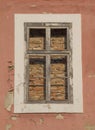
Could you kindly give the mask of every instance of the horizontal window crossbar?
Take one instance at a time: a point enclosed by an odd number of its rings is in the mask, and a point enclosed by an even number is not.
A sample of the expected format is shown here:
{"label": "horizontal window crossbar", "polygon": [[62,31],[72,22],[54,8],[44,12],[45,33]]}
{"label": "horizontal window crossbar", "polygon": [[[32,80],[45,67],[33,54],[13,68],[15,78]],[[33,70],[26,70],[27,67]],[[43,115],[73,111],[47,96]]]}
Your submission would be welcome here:
{"label": "horizontal window crossbar", "polygon": [[44,100],[40,101],[42,100],[38,101],[34,100],[36,101],[33,100],[28,100],[28,103],[26,102],[28,104],[38,104],[36,103],[42,104],[47,103],[45,104],[52,103],[56,104],[54,103],[59,104],[65,103],[63,104],[67,103],[65,104],[69,103],[69,100],[67,99],[61,101],[57,100],[53,101],[55,100],[48,101]]}
{"label": "horizontal window crossbar", "polygon": [[28,50],[27,53],[30,54],[64,54],[64,55],[72,53],[69,51],[57,51],[53,50],[51,51],[45,50],[39,51],[41,50]]}
{"label": "horizontal window crossbar", "polygon": [[29,86],[37,87],[40,86],[38,87],[42,86],[41,87],[45,85],[43,84],[29,84]]}
{"label": "horizontal window crossbar", "polygon": [[37,76],[33,76],[33,78],[43,78],[41,79],[45,78],[47,77],[38,76],[36,77]]}
{"label": "horizontal window crossbar", "polygon": [[61,23],[57,22],[55,22],[51,23],[53,22],[43,23],[45,22],[41,23],[30,23],[26,22],[28,23],[24,23],[24,26],[29,28],[30,27],[48,27],[46,26],[53,27],[70,27],[68,28],[72,27],[72,24],[70,22],[66,23],[68,22],[64,23],[60,22]]}
{"label": "horizontal window crossbar", "polygon": [[54,77],[50,79],[53,79],[57,78],[64,79],[69,79],[71,77],[62,76],[64,77]]}

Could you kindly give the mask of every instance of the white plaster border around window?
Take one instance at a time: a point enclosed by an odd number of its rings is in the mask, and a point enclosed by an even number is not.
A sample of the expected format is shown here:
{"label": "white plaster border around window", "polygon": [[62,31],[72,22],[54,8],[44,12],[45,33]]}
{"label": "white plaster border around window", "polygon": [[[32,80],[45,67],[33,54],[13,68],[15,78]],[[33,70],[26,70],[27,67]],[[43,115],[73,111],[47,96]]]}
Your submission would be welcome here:
{"label": "white plaster border around window", "polygon": [[[82,85],[82,54],[81,49],[82,51],[81,42],[81,15],[79,14],[15,14],[15,79],[14,86],[15,86],[14,93],[14,113],[56,113],[60,112],[73,113],[82,113],[83,111],[83,104]],[[24,22],[39,22],[60,22],[58,23],[64,22],[64,23],[68,22],[72,23],[72,43],[73,51],[72,55],[73,63],[72,65],[73,69],[73,104],[33,104],[28,104],[24,103],[24,82],[25,84],[24,73],[25,70],[24,65],[25,49],[25,45],[26,43],[24,39]]]}

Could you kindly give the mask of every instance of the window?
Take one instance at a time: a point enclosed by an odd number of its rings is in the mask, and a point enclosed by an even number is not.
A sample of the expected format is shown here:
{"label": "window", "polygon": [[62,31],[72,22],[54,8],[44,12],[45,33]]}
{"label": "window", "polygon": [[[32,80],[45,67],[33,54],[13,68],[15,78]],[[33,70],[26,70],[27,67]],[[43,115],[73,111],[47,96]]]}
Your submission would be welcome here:
{"label": "window", "polygon": [[26,102],[32,102],[30,103],[37,102],[41,103],[44,102],[56,102],[54,103],[61,101],[59,102],[65,101],[69,102],[71,101],[69,97],[70,93],[69,94],[70,85],[69,83],[70,73],[72,73],[70,70],[70,64],[71,50],[69,44],[69,29],[71,26],[71,24],[70,23],[66,24],[50,23],[38,23],[40,24],[34,23],[31,24],[25,23],[25,30],[27,49],[26,54],[28,58],[27,69],[26,76],[27,74],[28,80],[27,78],[28,84],[26,85],[27,93],[27,97]]}
{"label": "window", "polygon": [[73,15],[75,14],[69,15],[71,14],[65,15],[43,15],[39,14],[33,15],[24,15],[16,14],[15,19],[15,85],[14,108],[14,112],[19,113],[27,113],[58,112],[82,112],[82,80],[81,57],[81,35],[80,16],[79,14]]}

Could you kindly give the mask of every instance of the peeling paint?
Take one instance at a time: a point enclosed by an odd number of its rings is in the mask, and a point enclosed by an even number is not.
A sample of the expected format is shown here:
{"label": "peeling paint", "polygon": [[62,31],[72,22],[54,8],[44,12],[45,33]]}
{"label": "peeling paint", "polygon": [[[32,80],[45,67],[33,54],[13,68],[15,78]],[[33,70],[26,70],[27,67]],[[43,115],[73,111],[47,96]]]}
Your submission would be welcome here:
{"label": "peeling paint", "polygon": [[41,12],[44,14],[52,14],[54,13],[48,12]]}
{"label": "peeling paint", "polygon": [[61,120],[65,118],[61,115],[63,114],[57,114],[56,117],[56,119]]}
{"label": "peeling paint", "polygon": [[95,78],[95,74],[89,74],[88,77],[91,78]]}
{"label": "peeling paint", "polygon": [[37,5],[33,4],[29,6],[33,8],[37,7]]}
{"label": "peeling paint", "polygon": [[95,130],[95,125],[89,125],[84,128],[87,130]]}
{"label": "peeling paint", "polygon": [[12,120],[17,120],[17,117],[16,116],[12,116],[11,119]]}
{"label": "peeling paint", "polygon": [[10,71],[14,70],[14,66],[12,62],[13,61],[8,61],[8,65],[9,63],[8,67],[8,71]]}
{"label": "peeling paint", "polygon": [[5,107],[7,111],[11,111],[11,108],[13,104],[13,91],[9,91],[6,96],[5,98],[5,102],[4,107]]}
{"label": "peeling paint", "polygon": [[40,118],[39,123],[39,124],[43,124],[44,122],[44,118]]}
{"label": "peeling paint", "polygon": [[36,127],[37,123],[35,120],[31,119],[29,120],[32,121],[35,125]]}
{"label": "peeling paint", "polygon": [[14,88],[9,88],[9,91],[7,92],[13,92],[14,90]]}
{"label": "peeling paint", "polygon": [[12,124],[7,124],[6,126],[6,130],[10,130],[12,126]]}
{"label": "peeling paint", "polygon": [[10,117],[10,119],[15,120],[21,116],[18,114],[12,114]]}
{"label": "peeling paint", "polygon": [[47,14],[49,12],[42,12],[43,14]]}

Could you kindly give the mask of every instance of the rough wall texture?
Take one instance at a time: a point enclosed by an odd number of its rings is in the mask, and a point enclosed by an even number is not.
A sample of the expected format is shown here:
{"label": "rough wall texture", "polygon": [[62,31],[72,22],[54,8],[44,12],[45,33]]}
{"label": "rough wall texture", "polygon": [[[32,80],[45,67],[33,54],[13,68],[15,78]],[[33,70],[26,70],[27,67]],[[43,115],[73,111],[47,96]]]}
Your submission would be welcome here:
{"label": "rough wall texture", "polygon": [[[58,130],[91,130],[95,130],[95,59],[95,26],[95,0],[47,0],[38,0],[40,1],[33,0],[6,0],[0,0],[0,130],[53,130],[51,129]],[[14,77],[14,73],[13,69],[14,63],[14,14],[16,13],[81,13],[82,17],[82,55],[83,77],[83,101],[84,113],[82,114],[67,114],[63,113],[61,114],[13,114],[13,101]]]}

